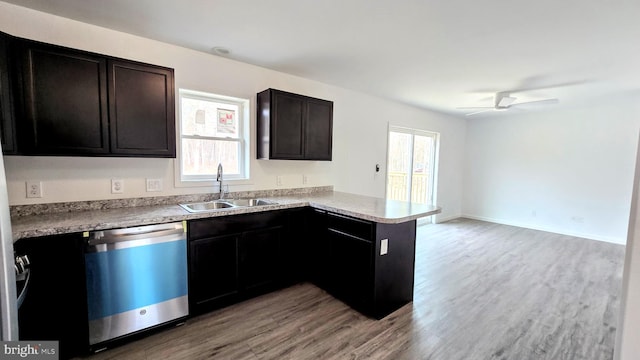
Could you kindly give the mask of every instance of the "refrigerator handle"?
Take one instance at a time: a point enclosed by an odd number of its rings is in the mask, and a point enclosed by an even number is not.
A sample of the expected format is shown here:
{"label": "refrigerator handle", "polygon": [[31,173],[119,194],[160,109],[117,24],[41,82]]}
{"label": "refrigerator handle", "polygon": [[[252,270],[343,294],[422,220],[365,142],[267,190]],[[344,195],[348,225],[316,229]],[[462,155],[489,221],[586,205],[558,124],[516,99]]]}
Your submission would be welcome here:
{"label": "refrigerator handle", "polygon": [[25,281],[21,291],[17,298],[17,306],[19,310],[26,296],[29,285],[31,274],[30,265],[30,261],[27,255],[20,256],[16,256],[15,261],[15,267],[16,281]]}
{"label": "refrigerator handle", "polygon": [[27,268],[24,274],[25,274],[25,283],[17,299],[17,305],[18,309],[20,308],[25,299],[29,285],[31,274],[31,270]]}

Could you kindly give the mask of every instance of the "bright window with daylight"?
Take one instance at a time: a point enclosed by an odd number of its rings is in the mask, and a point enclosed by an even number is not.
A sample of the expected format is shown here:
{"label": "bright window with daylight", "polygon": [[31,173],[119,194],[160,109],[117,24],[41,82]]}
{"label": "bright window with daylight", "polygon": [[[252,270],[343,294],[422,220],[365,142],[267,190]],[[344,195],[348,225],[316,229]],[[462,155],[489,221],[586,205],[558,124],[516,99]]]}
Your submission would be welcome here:
{"label": "bright window with daylight", "polygon": [[179,94],[180,118],[180,181],[202,181],[215,180],[219,162],[224,167],[224,180],[233,179],[248,179],[248,128],[249,100],[236,98],[188,90],[180,89]]}

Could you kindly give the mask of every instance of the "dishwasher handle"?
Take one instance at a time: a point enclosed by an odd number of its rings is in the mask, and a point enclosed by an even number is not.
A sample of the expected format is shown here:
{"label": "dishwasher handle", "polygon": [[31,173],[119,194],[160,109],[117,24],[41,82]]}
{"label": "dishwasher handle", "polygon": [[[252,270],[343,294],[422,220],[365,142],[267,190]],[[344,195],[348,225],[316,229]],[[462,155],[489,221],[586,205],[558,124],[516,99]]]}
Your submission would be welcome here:
{"label": "dishwasher handle", "polygon": [[161,224],[110,230],[98,231],[91,233],[88,241],[88,245],[93,246],[115,244],[133,241],[145,240],[145,243],[154,243],[179,240],[186,238],[185,229],[182,223],[171,223],[169,224]]}

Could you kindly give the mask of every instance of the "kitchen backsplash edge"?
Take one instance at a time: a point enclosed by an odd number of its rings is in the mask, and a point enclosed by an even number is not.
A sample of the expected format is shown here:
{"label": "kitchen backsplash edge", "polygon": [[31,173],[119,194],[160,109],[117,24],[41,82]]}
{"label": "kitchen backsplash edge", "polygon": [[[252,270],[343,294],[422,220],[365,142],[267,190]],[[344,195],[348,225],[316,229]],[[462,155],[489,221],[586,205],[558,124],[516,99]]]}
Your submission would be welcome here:
{"label": "kitchen backsplash edge", "polygon": [[[187,203],[216,200],[218,194],[208,193],[200,194],[178,195],[164,196],[97,200],[68,202],[20,205],[14,205],[10,206],[10,216],[13,218],[27,216],[78,211],[99,210],[145,206],[166,205],[173,205],[183,203]],[[225,197],[237,199],[296,195],[299,194],[309,194],[321,192],[333,191],[333,186],[320,186],[314,187],[262,190],[231,192]]]}

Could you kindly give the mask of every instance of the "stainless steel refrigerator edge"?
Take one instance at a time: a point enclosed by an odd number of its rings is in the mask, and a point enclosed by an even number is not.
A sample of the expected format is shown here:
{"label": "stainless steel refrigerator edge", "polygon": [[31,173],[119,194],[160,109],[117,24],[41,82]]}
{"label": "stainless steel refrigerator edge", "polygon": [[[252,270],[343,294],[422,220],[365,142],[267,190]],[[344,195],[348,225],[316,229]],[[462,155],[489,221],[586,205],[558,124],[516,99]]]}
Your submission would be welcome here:
{"label": "stainless steel refrigerator edge", "polygon": [[13,240],[7,190],[7,184],[4,165],[4,159],[0,153],[0,320],[1,324],[0,331],[0,340],[5,341],[14,341],[18,340],[18,319],[17,296],[14,261],[14,255]]}

